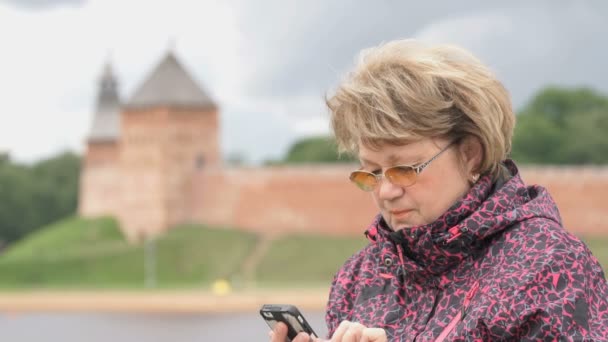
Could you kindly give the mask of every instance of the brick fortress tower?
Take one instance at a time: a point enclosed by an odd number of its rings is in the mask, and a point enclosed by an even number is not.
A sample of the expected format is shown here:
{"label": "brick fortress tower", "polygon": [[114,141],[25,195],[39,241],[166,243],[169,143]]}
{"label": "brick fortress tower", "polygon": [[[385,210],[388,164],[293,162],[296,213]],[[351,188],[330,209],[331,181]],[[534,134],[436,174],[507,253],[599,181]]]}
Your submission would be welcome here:
{"label": "brick fortress tower", "polygon": [[[176,224],[193,221],[195,215],[192,200],[192,181],[205,169],[217,167],[220,163],[219,140],[219,122],[217,106],[193,79],[173,53],[169,52],[123,107],[119,105],[115,81],[110,72],[104,72],[101,83],[97,111],[88,144],[81,180],[80,214],[84,216],[111,215],[118,218],[122,229],[129,240],[136,241],[159,233]],[[105,130],[114,132],[113,138],[96,139]],[[107,115],[106,107],[110,107],[109,103],[120,109],[114,111],[115,115]]]}
{"label": "brick fortress tower", "polygon": [[[229,228],[235,227],[265,234],[281,234],[289,232],[335,234],[361,234],[367,224],[378,212],[368,194],[360,191],[348,183],[348,173],[359,165],[327,164],[225,167],[220,164],[219,141],[219,120],[217,107],[170,51],[125,104],[121,104],[117,83],[110,66],[106,65],[100,78],[94,118],[81,173],[79,212],[84,217],[107,215],[117,218],[126,237],[131,241],[140,241],[147,237],[156,235],[177,224],[191,222]],[[527,183],[546,185],[557,202],[567,227],[581,234],[596,234],[608,231],[607,202],[601,200],[608,189],[608,169],[604,167],[521,167],[521,172]]]}
{"label": "brick fortress tower", "polygon": [[99,81],[99,89],[96,102],[95,113],[90,133],[86,143],[86,151],[83,160],[80,183],[79,208],[79,213],[84,216],[109,215],[116,214],[121,205],[115,195],[121,193],[121,181],[119,169],[120,139],[120,116],[121,106],[117,83],[109,62],[105,67]]}

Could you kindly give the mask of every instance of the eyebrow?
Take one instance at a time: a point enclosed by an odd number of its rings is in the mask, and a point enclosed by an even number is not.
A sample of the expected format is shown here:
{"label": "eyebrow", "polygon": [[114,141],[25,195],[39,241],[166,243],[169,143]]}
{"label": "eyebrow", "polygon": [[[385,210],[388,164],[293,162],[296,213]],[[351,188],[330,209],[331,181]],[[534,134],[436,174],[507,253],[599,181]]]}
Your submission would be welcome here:
{"label": "eyebrow", "polygon": [[388,159],[387,159],[390,165],[394,165],[397,164],[400,158],[396,155],[392,154],[390,155],[389,155]]}
{"label": "eyebrow", "polygon": [[[393,166],[398,164],[401,165],[414,165],[420,162],[421,156],[417,154],[416,154],[412,157],[415,157],[410,159],[414,161],[414,162],[408,164],[398,163],[401,159],[398,155],[394,154],[390,154],[387,159],[389,166]],[[364,158],[360,158],[360,163],[365,164],[380,165],[379,164],[373,161]]]}

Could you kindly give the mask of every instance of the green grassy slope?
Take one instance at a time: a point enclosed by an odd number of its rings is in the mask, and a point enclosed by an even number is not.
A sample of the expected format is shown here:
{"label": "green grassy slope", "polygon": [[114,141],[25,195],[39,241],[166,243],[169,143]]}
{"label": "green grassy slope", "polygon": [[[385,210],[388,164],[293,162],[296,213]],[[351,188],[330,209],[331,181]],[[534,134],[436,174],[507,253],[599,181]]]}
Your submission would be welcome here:
{"label": "green grassy slope", "polygon": [[283,284],[298,285],[329,285],[335,273],[344,262],[349,257],[365,245],[367,241],[363,236],[346,238],[342,237],[332,237],[316,235],[290,235],[275,241],[261,261],[257,270],[256,281],[261,285],[279,285]]}
{"label": "green grassy slope", "polygon": [[[214,281],[221,278],[231,280],[234,286],[287,287],[328,286],[337,270],[346,259],[367,243],[365,237],[332,237],[317,235],[288,235],[273,241],[253,271],[253,279],[243,279],[244,264],[260,239],[257,235],[239,230],[195,225],[183,225],[172,229],[155,241],[156,283],[157,288],[194,288],[207,287]],[[13,246],[0,255],[0,289],[54,288],[145,288],[145,246],[129,244],[123,238],[115,220],[110,218],[88,219],[72,217],[39,230]],[[608,267],[608,238],[595,237],[584,239],[604,268]]]}
{"label": "green grassy slope", "polygon": [[[124,241],[114,220],[108,218],[94,219],[69,218],[40,230],[8,250],[0,258],[0,287],[9,288],[56,287],[137,288],[144,287],[144,245],[131,245]],[[157,283],[159,287],[194,286],[203,286],[220,277],[226,277],[238,271],[243,260],[251,251],[257,240],[255,235],[236,230],[212,228],[192,225],[178,227],[171,230],[156,241],[156,265]]]}

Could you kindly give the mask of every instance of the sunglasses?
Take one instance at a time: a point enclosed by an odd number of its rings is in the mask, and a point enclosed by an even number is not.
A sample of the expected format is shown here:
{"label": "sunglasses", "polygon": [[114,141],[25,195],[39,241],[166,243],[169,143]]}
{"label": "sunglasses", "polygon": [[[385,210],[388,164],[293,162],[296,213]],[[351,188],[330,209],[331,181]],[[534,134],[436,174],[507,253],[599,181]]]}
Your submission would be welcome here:
{"label": "sunglasses", "polygon": [[417,176],[445,151],[455,143],[453,141],[427,161],[417,166],[403,165],[388,167],[382,174],[381,170],[370,172],[362,170],[357,170],[350,173],[350,181],[354,183],[360,189],[367,192],[373,191],[381,181],[383,175],[390,182],[395,185],[405,187],[410,186],[416,183]]}

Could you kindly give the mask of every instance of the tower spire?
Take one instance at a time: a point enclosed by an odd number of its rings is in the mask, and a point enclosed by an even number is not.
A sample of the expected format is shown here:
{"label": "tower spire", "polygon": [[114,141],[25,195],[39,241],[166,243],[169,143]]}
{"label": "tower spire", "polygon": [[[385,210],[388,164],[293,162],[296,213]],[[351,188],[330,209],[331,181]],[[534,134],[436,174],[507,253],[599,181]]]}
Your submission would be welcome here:
{"label": "tower spire", "polygon": [[167,51],[168,53],[172,53],[174,54],[176,50],[177,40],[175,36],[171,36],[168,38],[167,47]]}
{"label": "tower spire", "polygon": [[95,114],[89,138],[90,141],[97,140],[117,140],[119,133],[119,113],[121,104],[118,89],[118,85],[110,59],[109,57],[103,67],[101,75],[98,80],[98,91],[95,110]]}
{"label": "tower spire", "polygon": [[139,108],[161,106],[196,108],[215,108],[216,106],[210,97],[196,81],[192,77],[172,51],[168,51],[166,55],[148,77],[137,90],[126,105],[127,108]]}

